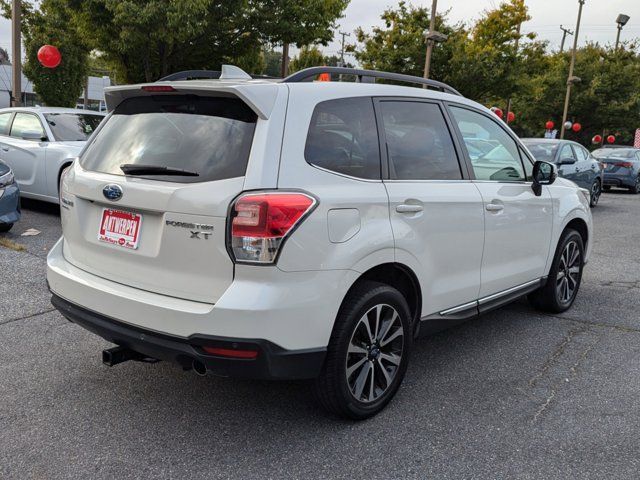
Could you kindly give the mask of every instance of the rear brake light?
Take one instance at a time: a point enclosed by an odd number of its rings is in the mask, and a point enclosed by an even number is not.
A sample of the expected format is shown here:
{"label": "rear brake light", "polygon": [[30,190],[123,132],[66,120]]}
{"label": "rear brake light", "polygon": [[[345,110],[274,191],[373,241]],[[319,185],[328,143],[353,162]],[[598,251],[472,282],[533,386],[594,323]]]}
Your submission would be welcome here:
{"label": "rear brake light", "polygon": [[633,163],[631,162],[617,162],[613,165],[620,167],[627,168],[631,168],[633,167]]}
{"label": "rear brake light", "polygon": [[203,350],[208,354],[226,357],[232,358],[247,359],[255,359],[258,355],[258,351],[252,350],[247,350],[229,349],[223,348],[202,346]]}
{"label": "rear brake light", "polygon": [[141,87],[142,91],[153,92],[170,92],[177,91],[172,86],[168,85],[150,85]]}
{"label": "rear brake light", "polygon": [[231,211],[231,230],[230,234],[231,244],[231,250],[236,261],[267,264],[275,262],[278,254],[287,236],[292,232],[294,227],[312,210],[316,203],[314,198],[306,194],[295,192],[274,192],[265,193],[246,194],[238,198],[233,205]]}

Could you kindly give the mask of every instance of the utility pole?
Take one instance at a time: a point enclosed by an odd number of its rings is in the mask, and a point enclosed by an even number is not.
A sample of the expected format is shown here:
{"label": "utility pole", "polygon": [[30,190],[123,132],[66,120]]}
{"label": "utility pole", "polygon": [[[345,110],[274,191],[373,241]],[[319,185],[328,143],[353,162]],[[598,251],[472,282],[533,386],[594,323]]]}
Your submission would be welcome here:
{"label": "utility pole", "polygon": [[561,42],[560,53],[563,53],[565,41],[567,35],[573,35],[573,33],[570,29],[566,28],[565,28],[561,25],[560,24],[560,28],[563,32],[562,40]]}
{"label": "utility pole", "polygon": [[21,98],[22,94],[21,89],[21,0],[13,0],[12,3],[12,97],[11,105],[15,107],[21,106]]}
{"label": "utility pole", "polygon": [[[520,23],[517,28],[517,35],[515,41],[515,53],[517,57],[519,47],[519,43],[521,28],[522,24]],[[509,113],[511,109],[511,98],[510,96],[507,100],[506,110],[505,117],[505,123],[509,124]]]}
{"label": "utility pole", "polygon": [[352,34],[340,31],[339,32],[339,33],[342,37],[341,44],[340,67],[344,67],[345,65],[344,57],[345,49],[345,37],[350,37],[351,35]]}
{"label": "utility pole", "polygon": [[[432,37],[435,32],[435,28],[437,5],[437,0],[433,0],[432,2],[430,22],[429,30],[429,34],[427,40],[427,46],[425,62],[424,73],[424,78],[427,79],[429,78],[431,60],[434,41],[431,37]],[[424,88],[427,88],[427,85],[423,85]]]}
{"label": "utility pole", "polygon": [[575,32],[570,64],[569,73],[567,81],[567,87],[564,105],[560,136],[560,140],[564,138],[565,128],[565,123],[567,120],[568,110],[572,83],[580,80],[578,78],[573,76],[577,47],[578,38],[581,19],[582,10],[585,0],[579,0],[579,8],[577,22]]}

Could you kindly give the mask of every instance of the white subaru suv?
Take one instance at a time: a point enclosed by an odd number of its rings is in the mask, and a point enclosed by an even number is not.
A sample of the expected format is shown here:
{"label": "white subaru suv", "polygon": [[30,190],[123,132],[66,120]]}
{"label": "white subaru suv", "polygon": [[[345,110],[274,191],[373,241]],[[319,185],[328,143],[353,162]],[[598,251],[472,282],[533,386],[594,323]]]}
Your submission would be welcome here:
{"label": "white subaru suv", "polygon": [[[391,400],[404,378],[415,337],[484,313],[527,294],[536,308],[560,313],[574,303],[593,238],[588,192],[557,176],[555,165],[535,161],[513,132],[487,109],[439,82],[381,72],[325,67],[306,69],[283,80],[253,79],[237,68],[225,66],[218,80],[176,80],[108,88],[106,98],[111,113],[64,176],[60,187],[63,236],[49,253],[47,276],[54,306],[67,318],[118,346],[102,352],[107,366],[130,360],[170,360],[194,372],[267,379],[313,379],[320,404],[339,415],[362,420],[380,411]],[[430,87],[425,88],[375,83],[378,78]],[[313,81],[323,73],[355,81]]]}

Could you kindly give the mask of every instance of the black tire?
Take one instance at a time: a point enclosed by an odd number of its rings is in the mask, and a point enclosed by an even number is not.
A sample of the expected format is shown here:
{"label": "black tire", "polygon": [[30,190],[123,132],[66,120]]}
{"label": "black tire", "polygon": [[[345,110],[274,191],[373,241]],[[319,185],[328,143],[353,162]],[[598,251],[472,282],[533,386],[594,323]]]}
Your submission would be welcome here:
{"label": "black tire", "polygon": [[[567,229],[563,234],[558,245],[546,284],[528,296],[530,302],[536,309],[548,312],[557,313],[564,312],[572,306],[580,287],[584,263],[584,244],[581,235],[573,229]],[[562,259],[566,256],[567,249],[574,245],[578,249],[579,256],[574,263]],[[577,266],[577,271],[569,272]],[[569,292],[573,280],[573,290]],[[572,249],[568,257],[572,257]],[[565,291],[563,285],[568,285]]]}
{"label": "black tire", "polygon": [[592,185],[590,195],[590,206],[591,208],[595,208],[598,204],[601,193],[601,187],[600,182],[597,178]]}
{"label": "black tire", "polygon": [[[394,396],[403,380],[411,352],[413,339],[410,310],[404,296],[396,289],[385,284],[371,281],[363,281],[349,292],[339,311],[329,343],[323,369],[314,386],[315,395],[322,407],[329,412],[342,417],[357,420],[365,419],[379,413]],[[358,340],[372,336],[377,339],[368,346]],[[378,335],[369,333],[371,325],[378,331]],[[351,374],[347,375],[349,361]]]}
{"label": "black tire", "polygon": [[8,232],[13,227],[13,223],[0,223],[0,233]]}
{"label": "black tire", "polygon": [[631,187],[629,187],[629,190],[631,194],[640,194],[640,174],[636,179],[635,185]]}

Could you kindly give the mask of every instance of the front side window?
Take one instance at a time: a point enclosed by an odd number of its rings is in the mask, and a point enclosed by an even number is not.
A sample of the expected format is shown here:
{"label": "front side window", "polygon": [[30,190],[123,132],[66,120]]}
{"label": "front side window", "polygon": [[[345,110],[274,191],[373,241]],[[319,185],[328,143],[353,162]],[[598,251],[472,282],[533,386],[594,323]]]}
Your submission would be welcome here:
{"label": "front side window", "polygon": [[102,115],[67,113],[45,113],[45,118],[50,127],[56,141],[86,141],[95,130],[104,118]]}
{"label": "front side window", "polygon": [[[516,142],[495,121],[480,113],[464,108],[452,106],[451,110],[465,143],[476,179],[480,180],[503,181],[524,181],[526,177]],[[485,147],[480,149],[479,144]]]}
{"label": "front side window", "polygon": [[11,132],[10,134],[12,137],[23,138],[25,133],[32,134],[40,134],[40,138],[44,138],[46,135],[39,119],[36,115],[21,113],[17,113],[14,118],[11,128]]}
{"label": "front side window", "polygon": [[8,135],[9,133],[9,122],[11,118],[12,113],[11,112],[7,112],[7,113],[0,114],[0,135]]}
{"label": "front side window", "polygon": [[391,179],[406,180],[441,180],[462,179],[462,174],[451,136],[439,106],[432,103],[404,101],[381,101],[380,105],[388,155],[390,175]]}
{"label": "front side window", "polygon": [[576,158],[570,145],[569,144],[565,144],[562,148],[559,158],[560,162],[571,160],[575,162]]}
{"label": "front side window", "polygon": [[313,112],[310,126],[307,136],[304,154],[306,161],[311,164],[338,173],[364,179],[381,179],[379,146],[372,99],[367,97],[357,97],[325,101],[318,104]]}
{"label": "front side window", "polygon": [[[256,115],[241,99],[224,97],[202,97],[191,95],[155,95],[143,97],[133,97],[122,102],[88,145],[80,160],[82,167],[88,170],[118,175],[125,175],[121,167],[127,164],[139,169],[137,176],[155,180],[188,183],[202,182],[237,177],[245,175],[257,119]],[[165,168],[174,171],[160,175],[150,173],[154,168],[159,171]],[[179,170],[185,171],[190,175],[180,174]]]}

